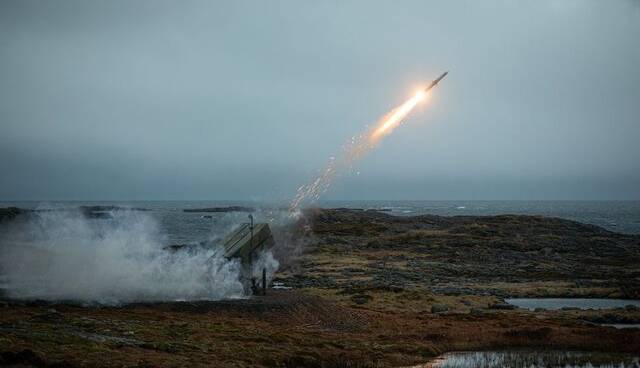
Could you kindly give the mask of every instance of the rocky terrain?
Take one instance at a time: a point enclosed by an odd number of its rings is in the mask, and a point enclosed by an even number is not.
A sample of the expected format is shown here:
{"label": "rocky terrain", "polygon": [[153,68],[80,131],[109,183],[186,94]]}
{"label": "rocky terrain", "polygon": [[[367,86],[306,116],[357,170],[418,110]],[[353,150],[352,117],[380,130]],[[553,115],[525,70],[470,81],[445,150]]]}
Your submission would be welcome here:
{"label": "rocky terrain", "polygon": [[296,287],[321,287],[336,288],[348,293],[371,290],[391,290],[396,291],[415,290],[444,295],[483,295],[501,297],[577,297],[640,298],[640,236],[614,233],[595,226],[557,218],[508,215],[480,217],[461,216],[451,217],[430,216],[398,217],[375,211],[337,210],[311,210],[307,217],[313,245],[300,261],[296,272],[285,272],[281,280]]}
{"label": "rocky terrain", "polygon": [[415,217],[394,217],[378,211],[330,210],[309,210],[295,227],[278,232],[278,254],[285,264],[274,281],[290,290],[270,290],[267,296],[257,296],[249,299],[214,302],[137,304],[114,307],[7,300],[0,302],[0,363],[27,366],[103,366],[338,367],[393,367],[417,364],[446,351],[522,348],[557,349],[630,353],[640,352],[640,329],[616,329],[599,323],[640,323],[640,311],[633,307],[604,310],[522,310],[505,303],[505,296],[570,296],[616,298],[638,298],[640,290],[640,237],[613,233],[601,228],[560,219],[526,216],[458,217],[421,216]]}

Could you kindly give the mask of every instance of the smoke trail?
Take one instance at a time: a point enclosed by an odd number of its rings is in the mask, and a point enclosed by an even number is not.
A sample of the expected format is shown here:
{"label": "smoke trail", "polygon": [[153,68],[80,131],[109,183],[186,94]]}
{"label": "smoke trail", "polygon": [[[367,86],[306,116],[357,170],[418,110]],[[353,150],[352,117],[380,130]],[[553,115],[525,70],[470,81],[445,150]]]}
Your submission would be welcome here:
{"label": "smoke trail", "polygon": [[341,153],[338,157],[331,157],[324,170],[309,183],[298,188],[297,192],[290,204],[289,209],[290,216],[294,217],[298,217],[300,213],[300,207],[306,202],[313,202],[318,200],[329,188],[335,177],[343,172],[352,170],[355,163],[360,160],[363,156],[376,147],[382,138],[392,133],[395,128],[399,126],[415,107],[418,103],[428,97],[429,93],[421,89],[412,97],[386,114],[371,128],[357,136],[352,137],[343,147]]}
{"label": "smoke trail", "polygon": [[[224,257],[221,250],[215,247],[194,247],[188,250],[173,253],[163,249],[165,242],[157,224],[151,216],[143,212],[125,211],[114,211],[110,220],[88,220],[82,214],[66,211],[40,212],[25,223],[15,224],[0,231],[0,273],[5,274],[4,287],[8,296],[14,298],[56,300],[73,300],[111,304],[142,301],[198,300],[213,300],[246,297],[241,277],[241,266],[237,260],[229,260]],[[267,254],[260,257],[270,271],[277,269],[277,262]]]}

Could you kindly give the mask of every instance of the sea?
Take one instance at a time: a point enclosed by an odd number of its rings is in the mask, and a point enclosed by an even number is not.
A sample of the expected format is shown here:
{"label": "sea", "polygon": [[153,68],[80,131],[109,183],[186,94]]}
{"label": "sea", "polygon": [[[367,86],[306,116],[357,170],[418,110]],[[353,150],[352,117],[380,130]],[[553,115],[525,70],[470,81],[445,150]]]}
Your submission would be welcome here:
{"label": "sea", "polygon": [[[640,234],[640,201],[470,201],[377,200],[373,201],[322,201],[315,204],[316,207],[334,208],[375,209],[396,216],[410,216],[428,214],[447,216],[458,216],[462,215],[483,216],[506,214],[538,215],[563,218],[600,226],[611,231],[630,234]],[[287,213],[287,203],[267,203],[251,201],[209,200],[205,201],[56,201],[0,202],[0,207],[14,206],[31,209],[69,209],[81,206],[93,206],[98,205],[127,207],[146,210],[141,212],[157,221],[161,232],[165,234],[168,244],[179,244],[201,241],[210,238],[213,230],[218,231],[235,223],[248,222],[248,212],[215,213],[183,212],[187,209],[235,206],[253,207],[257,210],[252,214],[256,222],[285,218]]]}

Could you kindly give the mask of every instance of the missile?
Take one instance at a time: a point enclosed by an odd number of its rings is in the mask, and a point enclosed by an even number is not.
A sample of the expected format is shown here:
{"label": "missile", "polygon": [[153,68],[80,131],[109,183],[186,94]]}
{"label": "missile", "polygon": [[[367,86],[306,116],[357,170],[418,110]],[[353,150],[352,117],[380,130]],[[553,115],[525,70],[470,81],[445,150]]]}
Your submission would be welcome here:
{"label": "missile", "polygon": [[448,72],[449,71],[445,72],[435,80],[433,80],[429,86],[424,89],[424,93],[428,91],[437,85],[448,73]]}

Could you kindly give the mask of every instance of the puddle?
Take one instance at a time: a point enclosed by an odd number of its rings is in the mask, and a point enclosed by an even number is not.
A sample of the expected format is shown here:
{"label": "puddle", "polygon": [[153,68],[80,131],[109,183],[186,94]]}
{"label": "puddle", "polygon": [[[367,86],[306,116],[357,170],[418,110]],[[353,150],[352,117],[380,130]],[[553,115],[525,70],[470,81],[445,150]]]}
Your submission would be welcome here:
{"label": "puddle", "polygon": [[280,282],[273,282],[271,288],[273,289],[288,290],[293,288],[284,285],[284,283]]}
{"label": "puddle", "polygon": [[494,351],[472,352],[454,352],[445,354],[423,365],[415,366],[411,368],[497,368],[501,367],[524,368],[560,367],[565,368],[610,368],[640,368],[640,357],[626,354],[620,354],[589,352],[545,351],[530,351]]}
{"label": "puddle", "polygon": [[613,327],[618,329],[622,329],[631,328],[640,329],[640,324],[608,324],[604,323],[606,324],[598,324],[601,326]]}
{"label": "puddle", "polygon": [[539,308],[550,310],[558,310],[564,308],[575,308],[584,310],[589,309],[604,309],[623,308],[630,305],[640,308],[640,300],[610,299],[584,298],[513,298],[511,299],[505,299],[506,302],[521,308],[532,310]]}

